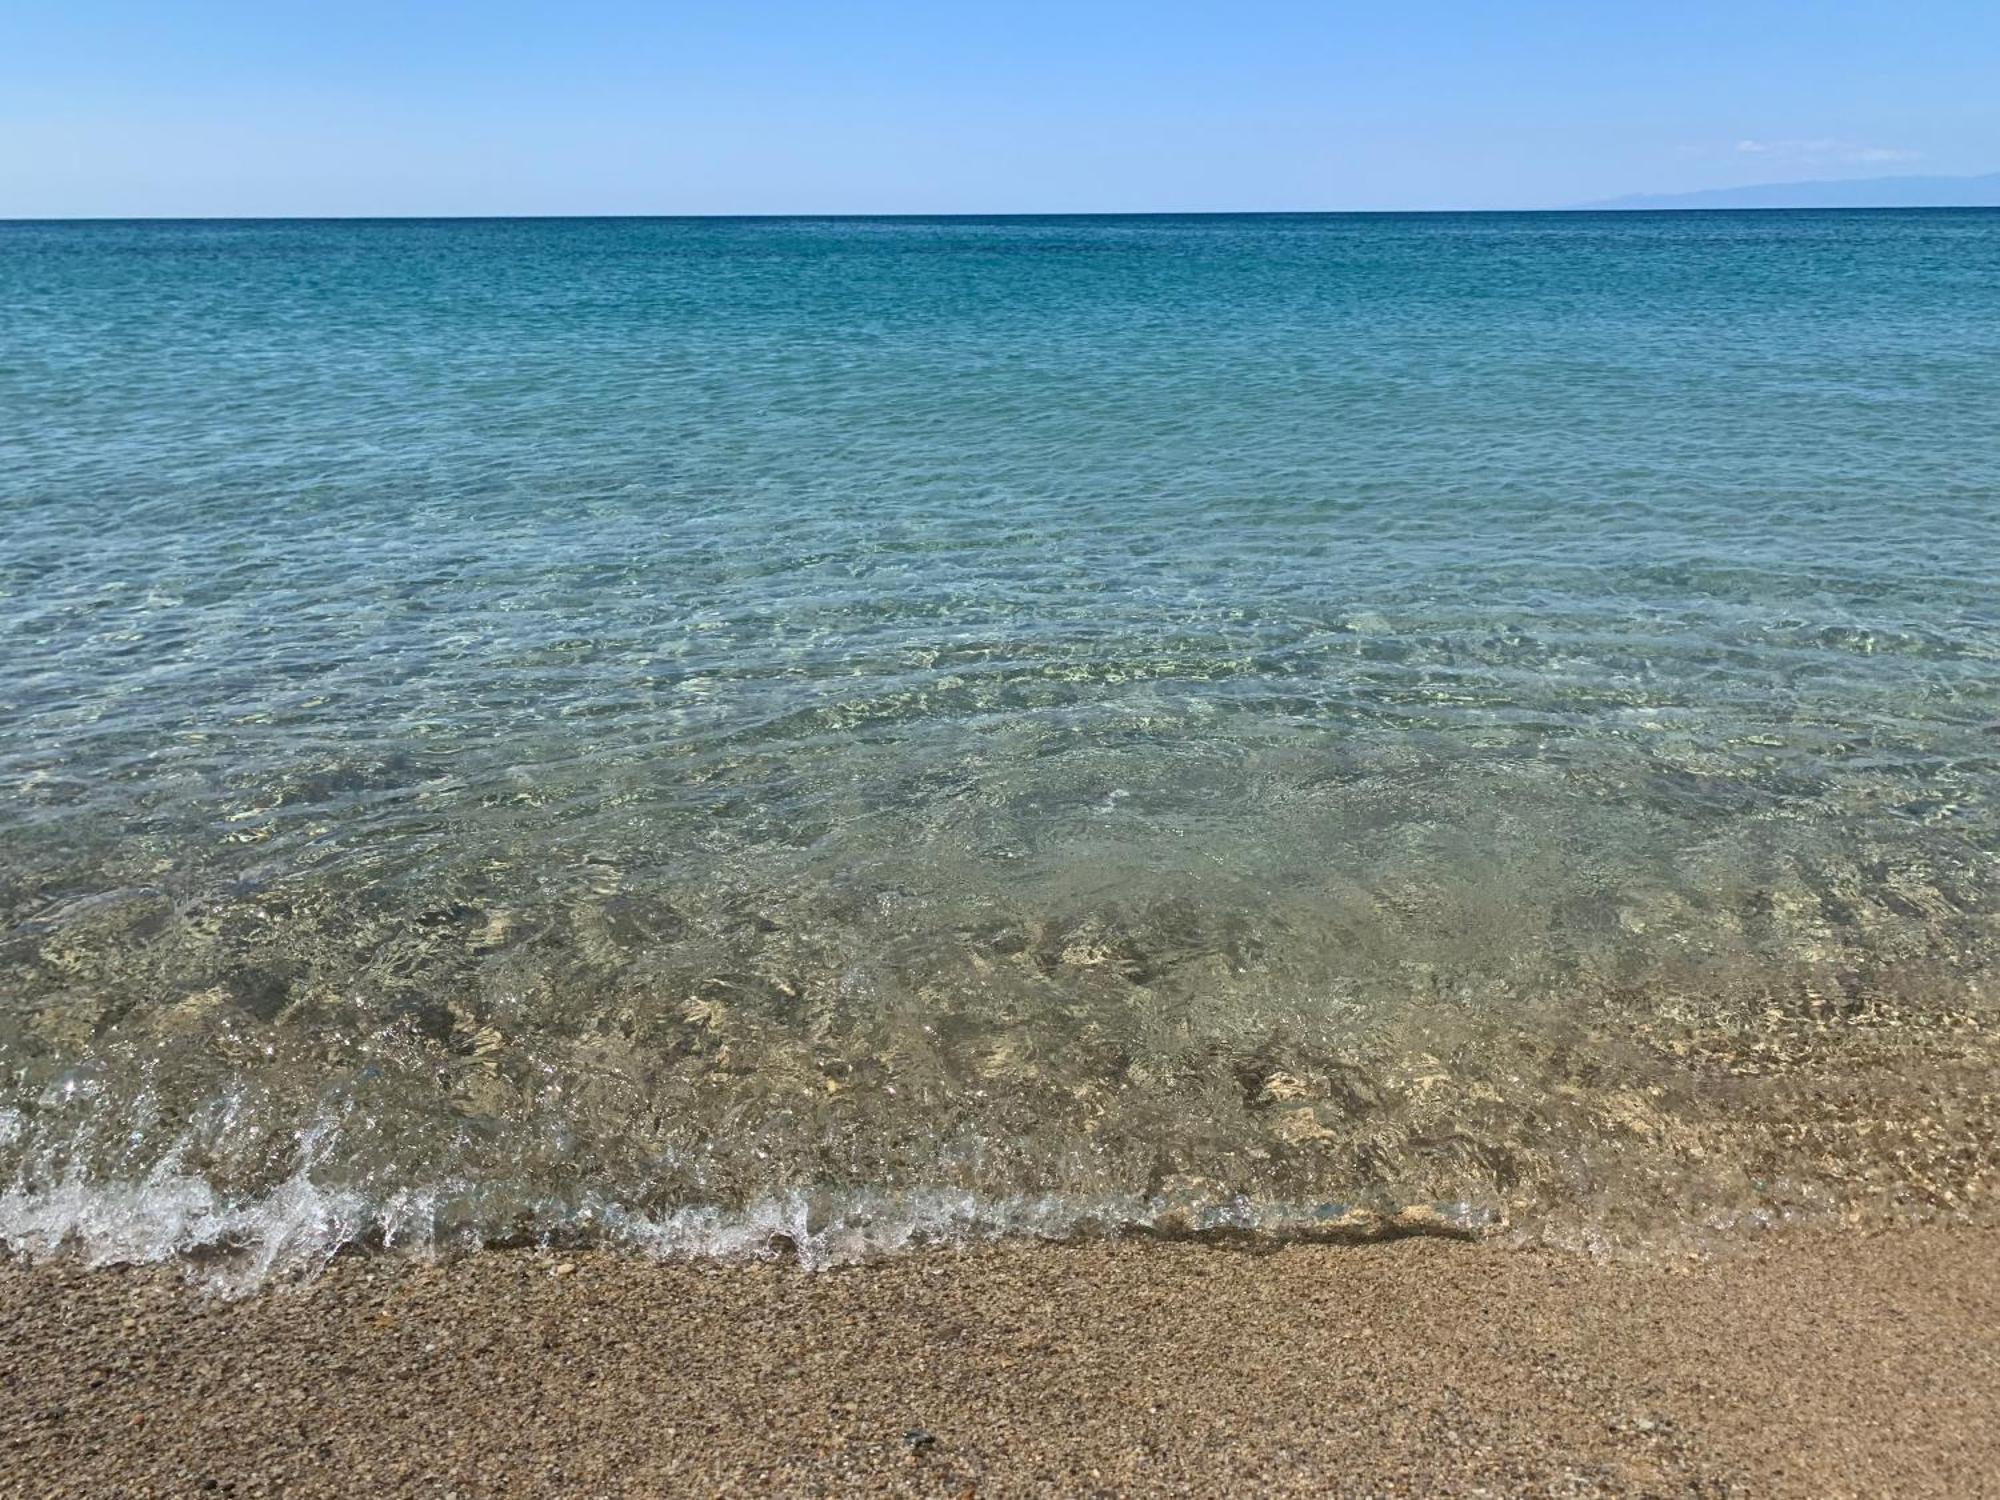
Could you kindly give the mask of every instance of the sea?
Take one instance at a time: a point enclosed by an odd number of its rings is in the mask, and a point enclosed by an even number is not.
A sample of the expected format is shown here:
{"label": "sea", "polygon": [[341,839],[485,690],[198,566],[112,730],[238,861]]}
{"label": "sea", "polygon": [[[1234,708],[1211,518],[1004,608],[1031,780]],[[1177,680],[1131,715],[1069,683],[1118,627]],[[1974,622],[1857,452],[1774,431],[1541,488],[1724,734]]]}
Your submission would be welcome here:
{"label": "sea", "polygon": [[1674,1255],[1788,1226],[1994,1220],[2000,1078],[2000,211],[1905,211],[911,218],[0,223],[0,1243],[95,1264],[176,1259],[250,1286],[349,1254],[452,1254],[534,1243],[830,1266],[1011,1236],[1164,1235],[1261,1242],[1421,1232]]}

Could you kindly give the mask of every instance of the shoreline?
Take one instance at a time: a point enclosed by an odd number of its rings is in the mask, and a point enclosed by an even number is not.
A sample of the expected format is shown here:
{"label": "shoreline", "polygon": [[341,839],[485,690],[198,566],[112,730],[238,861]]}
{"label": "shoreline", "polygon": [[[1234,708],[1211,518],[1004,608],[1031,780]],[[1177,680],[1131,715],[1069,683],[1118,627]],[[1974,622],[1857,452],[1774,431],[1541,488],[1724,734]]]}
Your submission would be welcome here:
{"label": "shoreline", "polygon": [[1636,1263],[1428,1238],[1255,1249],[1163,1241],[1007,1244],[815,1273],[789,1266],[672,1264],[614,1252],[485,1251],[441,1264],[369,1254],[338,1258],[318,1280],[224,1301],[189,1283],[180,1265],[86,1271],[71,1263],[0,1262],[0,1331],[11,1365],[0,1385],[0,1494],[436,1495],[1201,1493],[1663,1495],[1972,1494],[2000,1471],[2000,1230],[1933,1226],[1883,1232],[1788,1231],[1711,1259]]}

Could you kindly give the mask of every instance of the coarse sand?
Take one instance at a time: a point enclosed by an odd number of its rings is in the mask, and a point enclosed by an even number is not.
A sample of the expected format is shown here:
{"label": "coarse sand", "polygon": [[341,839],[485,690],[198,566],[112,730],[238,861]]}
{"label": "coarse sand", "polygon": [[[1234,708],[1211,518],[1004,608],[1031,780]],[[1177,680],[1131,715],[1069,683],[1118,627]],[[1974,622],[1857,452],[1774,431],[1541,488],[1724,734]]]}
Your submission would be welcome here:
{"label": "coarse sand", "polygon": [[341,1258],[316,1280],[225,1300],[190,1283],[184,1271],[0,1263],[0,1494],[30,1496],[920,1494],[1906,1496],[2000,1494],[2000,1232],[1917,1227],[1888,1234],[1779,1234],[1707,1259],[1640,1263],[1428,1240],[1264,1250],[1134,1241],[930,1251],[885,1264],[817,1274],[782,1265],[690,1266],[603,1252],[490,1251],[436,1264],[382,1255]]}

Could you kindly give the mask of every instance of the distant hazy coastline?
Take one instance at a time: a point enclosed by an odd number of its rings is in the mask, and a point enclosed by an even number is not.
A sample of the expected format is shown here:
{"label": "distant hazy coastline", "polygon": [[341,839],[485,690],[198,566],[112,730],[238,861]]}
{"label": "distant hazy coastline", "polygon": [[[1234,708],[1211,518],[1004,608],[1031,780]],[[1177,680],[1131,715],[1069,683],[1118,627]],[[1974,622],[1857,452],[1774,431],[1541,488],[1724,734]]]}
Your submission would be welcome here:
{"label": "distant hazy coastline", "polygon": [[1974,176],[1893,176],[1851,180],[1825,180],[1759,184],[1682,193],[1629,195],[1574,206],[1585,209],[1653,210],[1676,209],[2000,207],[2000,172]]}

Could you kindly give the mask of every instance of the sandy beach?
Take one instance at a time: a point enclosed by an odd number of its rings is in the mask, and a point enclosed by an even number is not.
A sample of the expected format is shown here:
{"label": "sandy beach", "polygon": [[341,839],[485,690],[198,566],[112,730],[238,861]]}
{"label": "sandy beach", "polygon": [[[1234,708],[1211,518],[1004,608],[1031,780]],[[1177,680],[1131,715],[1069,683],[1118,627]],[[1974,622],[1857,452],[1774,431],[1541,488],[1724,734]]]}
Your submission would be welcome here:
{"label": "sandy beach", "polygon": [[1644,1265],[1430,1240],[1259,1251],[1188,1244],[1013,1245],[813,1275],[786,1266],[698,1267],[616,1256],[494,1251],[439,1265],[355,1255],[311,1283],[226,1301],[191,1288],[179,1269],[0,1268],[0,1491],[10,1495],[618,1495],[740,1493],[1860,1496],[1993,1494],[2000,1455],[2000,1233],[1922,1228],[1888,1235],[1789,1235],[1715,1259]]}

